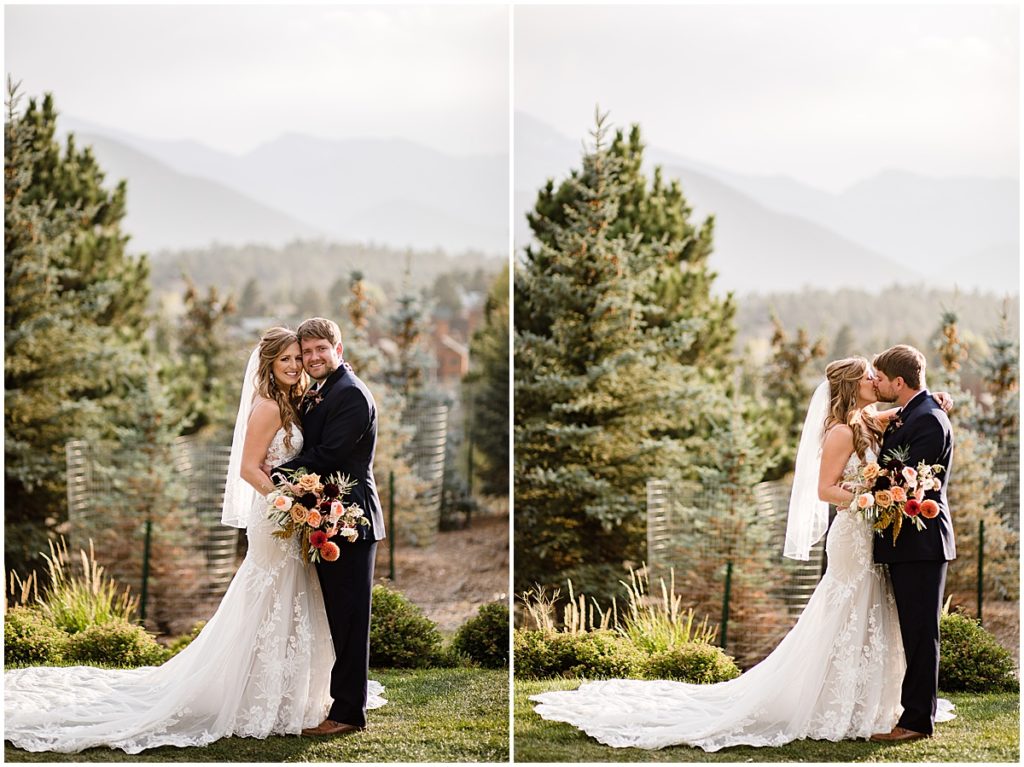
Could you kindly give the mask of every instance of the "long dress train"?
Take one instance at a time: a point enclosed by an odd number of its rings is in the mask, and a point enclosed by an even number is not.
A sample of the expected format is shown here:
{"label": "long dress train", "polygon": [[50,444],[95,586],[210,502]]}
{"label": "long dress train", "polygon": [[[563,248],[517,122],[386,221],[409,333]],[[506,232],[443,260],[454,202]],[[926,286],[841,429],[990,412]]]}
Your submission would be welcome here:
{"label": "long dress train", "polygon": [[[111,670],[88,667],[33,667],[4,673],[5,739],[25,750],[70,753],[97,746],[115,747],[131,754],[158,746],[201,746],[230,735],[263,738],[273,734],[295,734],[324,720],[330,706],[329,683],[334,654],[318,578],[294,542],[273,537],[274,524],[266,519],[262,498],[257,499],[247,526],[248,552],[214,615],[189,647],[160,666],[126,670]],[[266,461],[276,466],[301,450],[302,434],[294,431],[292,449],[285,450],[283,429],[273,439]],[[367,709],[385,705],[380,683],[370,681]]]}
{"label": "long dress train", "polygon": [[[891,730],[901,714],[901,684],[906,667],[895,601],[884,568],[873,563],[872,529],[860,516],[840,509],[829,531],[826,546],[828,568],[796,624],[767,658],[735,679],[709,686],[668,681],[616,680],[586,682],[575,691],[559,691],[530,696],[541,718],[569,723],[608,746],[653,749],[688,744],[711,752],[735,745],[778,746],[803,737],[833,741],[857,738]],[[940,700],[939,721],[953,718],[950,702]]]}

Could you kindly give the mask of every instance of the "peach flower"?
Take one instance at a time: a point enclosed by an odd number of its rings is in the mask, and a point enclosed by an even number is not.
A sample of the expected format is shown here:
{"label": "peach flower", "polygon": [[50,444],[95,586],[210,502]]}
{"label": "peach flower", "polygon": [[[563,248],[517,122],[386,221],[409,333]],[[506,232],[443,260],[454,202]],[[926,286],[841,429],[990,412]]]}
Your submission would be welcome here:
{"label": "peach flower", "polygon": [[866,463],[863,469],[863,476],[866,481],[871,482],[879,476],[880,468],[879,463],[872,461]]}
{"label": "peach flower", "polygon": [[297,485],[305,492],[313,492],[320,483],[320,477],[316,474],[307,474],[298,479]]}
{"label": "peach flower", "polygon": [[284,512],[290,510],[292,506],[292,500],[288,497],[284,495],[280,495],[274,499],[273,506],[276,510]]}
{"label": "peach flower", "polygon": [[297,525],[305,522],[308,514],[308,510],[300,504],[294,504],[290,509],[291,518]]}
{"label": "peach flower", "polygon": [[901,486],[895,486],[890,490],[894,502],[899,503],[905,503],[907,500],[907,494],[905,489]]}
{"label": "peach flower", "polygon": [[322,520],[322,516],[319,512],[315,510],[311,510],[307,517],[306,522],[309,526],[314,528],[319,527]]}
{"label": "peach flower", "polygon": [[874,505],[875,499],[870,493],[864,493],[857,497],[856,501],[858,509],[865,510]]}
{"label": "peach flower", "polygon": [[894,499],[891,491],[882,489],[876,492],[875,495],[875,501],[878,506],[883,509],[888,509],[892,504]]}

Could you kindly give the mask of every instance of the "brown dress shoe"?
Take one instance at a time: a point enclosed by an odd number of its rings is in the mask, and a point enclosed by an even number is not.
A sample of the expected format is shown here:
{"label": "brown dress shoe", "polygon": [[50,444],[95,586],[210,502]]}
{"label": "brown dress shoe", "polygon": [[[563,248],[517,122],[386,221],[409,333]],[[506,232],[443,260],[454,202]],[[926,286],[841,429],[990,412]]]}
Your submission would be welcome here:
{"label": "brown dress shoe", "polygon": [[870,738],[871,741],[892,743],[897,742],[905,742],[932,737],[928,734],[914,731],[902,727],[896,726],[891,732],[885,733],[873,734]]}
{"label": "brown dress shoe", "polygon": [[305,736],[315,736],[338,735],[347,734],[364,730],[364,727],[343,723],[336,722],[326,718],[322,723],[312,728],[305,728],[300,733]]}

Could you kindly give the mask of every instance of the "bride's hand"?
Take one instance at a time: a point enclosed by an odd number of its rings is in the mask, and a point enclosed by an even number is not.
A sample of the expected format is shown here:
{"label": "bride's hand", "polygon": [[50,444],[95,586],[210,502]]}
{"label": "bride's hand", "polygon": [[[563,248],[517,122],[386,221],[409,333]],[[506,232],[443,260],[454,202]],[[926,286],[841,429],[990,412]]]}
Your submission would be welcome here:
{"label": "bride's hand", "polygon": [[944,412],[949,412],[953,409],[954,402],[951,396],[948,392],[942,391],[940,392],[935,392],[933,396]]}

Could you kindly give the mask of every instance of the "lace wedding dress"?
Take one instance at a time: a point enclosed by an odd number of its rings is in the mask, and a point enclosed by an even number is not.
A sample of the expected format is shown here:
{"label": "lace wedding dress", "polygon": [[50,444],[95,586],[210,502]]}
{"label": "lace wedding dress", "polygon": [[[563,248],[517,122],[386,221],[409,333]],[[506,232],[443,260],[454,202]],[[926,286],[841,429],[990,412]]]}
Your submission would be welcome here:
{"label": "lace wedding dress", "polygon": [[[262,498],[257,497],[247,524],[248,552],[212,619],[186,649],[160,666],[126,670],[109,670],[82,666],[67,668],[41,667],[9,671],[4,674],[5,739],[25,750],[70,753],[97,746],[120,748],[131,755],[156,746],[201,746],[230,735],[261,738],[276,734],[295,734],[324,720],[331,702],[329,687],[334,654],[319,582],[312,566],[306,563],[294,541],[272,537],[275,526],[266,516]],[[285,448],[283,429],[274,436],[266,460],[271,466],[283,463],[301,451],[302,434],[294,430],[291,450]],[[370,681],[367,708],[377,708],[385,704],[380,683]]]}
{"label": "lace wedding dress", "polygon": [[[872,529],[858,514],[840,509],[826,537],[827,570],[795,626],[767,658],[735,679],[709,686],[668,681],[616,680],[585,682],[578,690],[552,692],[531,696],[538,714],[545,719],[569,723],[608,746],[654,749],[675,745],[697,746],[709,752],[736,745],[777,746],[805,737],[833,741],[860,738],[891,730],[901,714],[901,684],[906,667],[895,601],[884,568],[873,563]],[[953,718],[949,701],[940,701],[939,721]]]}

